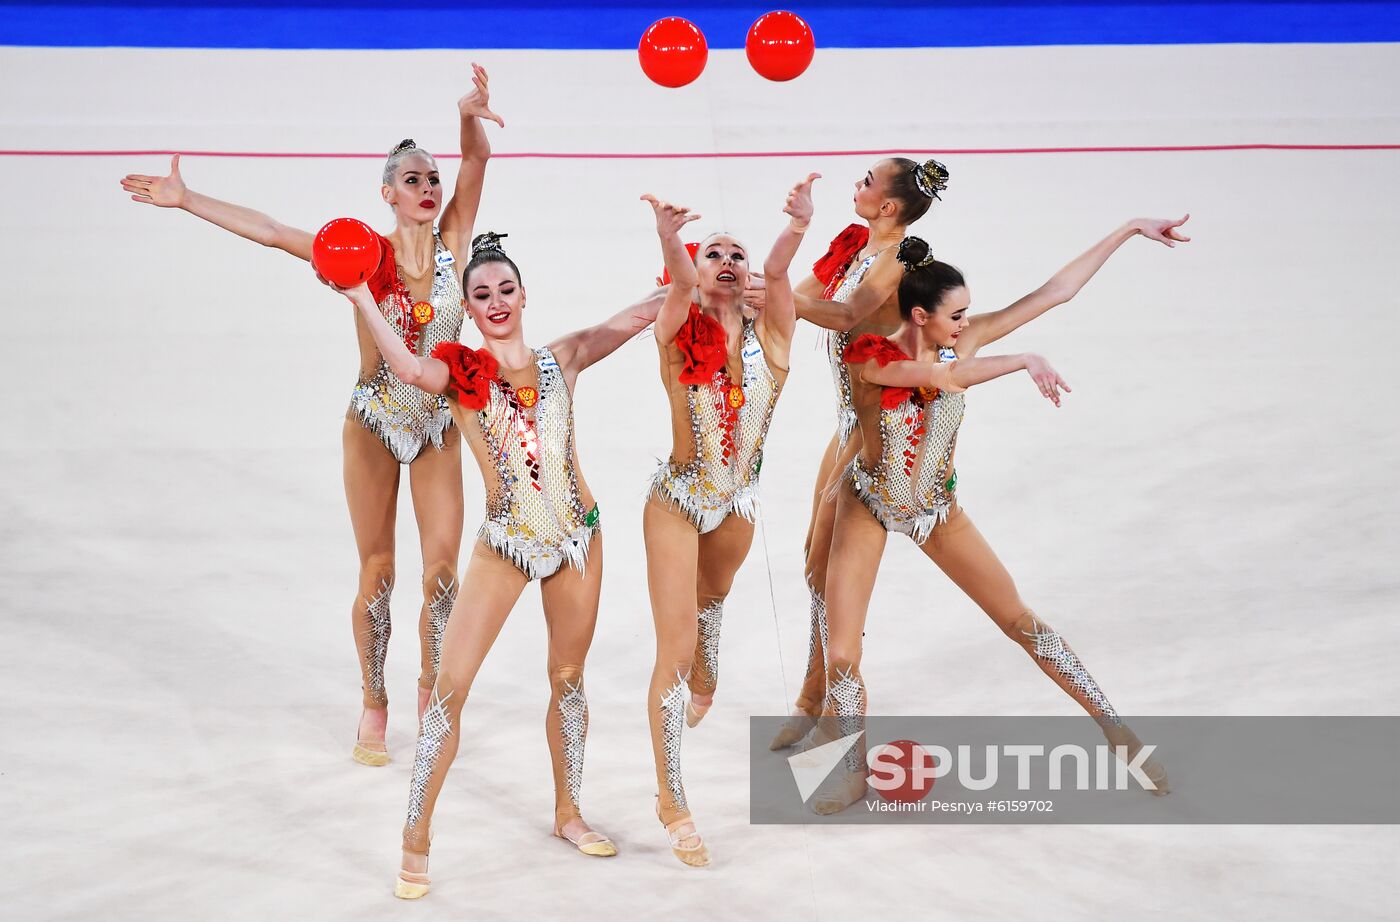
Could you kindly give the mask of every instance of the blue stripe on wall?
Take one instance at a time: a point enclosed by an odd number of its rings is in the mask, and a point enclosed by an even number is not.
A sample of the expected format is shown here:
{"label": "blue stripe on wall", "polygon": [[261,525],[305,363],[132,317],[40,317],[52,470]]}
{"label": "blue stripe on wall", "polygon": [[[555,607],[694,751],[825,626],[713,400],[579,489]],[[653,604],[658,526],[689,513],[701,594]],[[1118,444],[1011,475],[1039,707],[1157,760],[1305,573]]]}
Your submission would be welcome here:
{"label": "blue stripe on wall", "polygon": [[658,17],[681,14],[702,28],[712,48],[739,48],[753,19],[772,8],[793,8],[811,23],[819,47],[989,46],[1107,44],[1334,42],[1400,42],[1400,0],[1377,2],[1229,2],[1085,0],[995,0],[991,2],[804,2],[785,7],[717,0],[701,4],[599,1],[583,4],[560,2],[487,3],[434,0],[287,0],[226,0],[220,3],[141,2],[121,4],[61,1],[41,3],[0,3],[0,45],[338,49],[618,49],[635,48],[643,29]]}

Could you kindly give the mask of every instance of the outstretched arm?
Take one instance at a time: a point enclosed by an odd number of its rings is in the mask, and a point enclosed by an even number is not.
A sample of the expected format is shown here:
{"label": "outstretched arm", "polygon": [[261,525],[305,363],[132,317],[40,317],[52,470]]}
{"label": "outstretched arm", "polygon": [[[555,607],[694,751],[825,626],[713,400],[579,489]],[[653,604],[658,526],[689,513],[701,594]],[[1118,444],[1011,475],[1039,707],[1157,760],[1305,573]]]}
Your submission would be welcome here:
{"label": "outstretched arm", "polygon": [[1177,220],[1134,219],[1121,227],[1063,268],[1042,286],[1004,309],[971,317],[968,328],[962,335],[962,349],[970,354],[980,348],[1005,336],[1051,309],[1072,299],[1118,249],[1126,241],[1139,234],[1173,248],[1177,242],[1190,242],[1176,230],[1190,218],[1188,214]]}
{"label": "outstretched arm", "polygon": [[811,190],[812,183],[821,176],[817,173],[811,173],[788,193],[783,211],[791,217],[789,223],[780,234],[764,262],[764,275],[766,291],[766,304],[758,320],[768,334],[775,334],[785,342],[791,340],[797,317],[793,289],[788,274],[791,263],[802,241],[814,212]]}
{"label": "outstretched arm", "polygon": [[700,218],[699,214],[691,214],[688,208],[659,200],[649,192],[640,197],[652,206],[656,219],[657,232],[661,242],[665,266],[673,280],[655,318],[655,335],[658,341],[668,343],[673,340],[688,315],[692,293],[698,281],[698,274],[678,233],[684,225]]}
{"label": "outstretched arm", "polygon": [[[760,313],[766,306],[766,280],[761,272],[751,271],[744,293],[745,306]],[[792,287],[798,308],[798,316],[802,317],[802,304],[804,299],[820,299],[824,291],[824,286],[813,274],[809,274]]]}
{"label": "outstretched arm", "polygon": [[809,273],[800,281],[794,287],[794,293],[799,296],[810,298],[820,298],[825,289],[825,285],[813,274]]}
{"label": "outstretched arm", "polygon": [[1068,393],[1072,390],[1043,357],[1032,353],[958,359],[950,362],[895,361],[883,367],[873,360],[864,364],[858,374],[861,380],[883,386],[912,388],[933,387],[955,393],[1023,369],[1029,372],[1041,393],[1058,407],[1060,403],[1060,389]]}
{"label": "outstretched arm", "polygon": [[347,297],[356,307],[368,326],[376,345],[395,375],[405,383],[431,393],[444,394],[449,382],[448,366],[436,358],[418,356],[409,350],[402,339],[395,333],[381,313],[365,283],[350,289],[335,288]]}
{"label": "outstretched arm", "polygon": [[453,192],[443,211],[440,228],[444,244],[457,256],[465,258],[481,200],[485,172],[491,149],[482,124],[482,119],[489,119],[504,127],[503,119],[489,108],[489,76],[484,68],[472,62],[474,89],[459,100],[461,163]]}
{"label": "outstretched arm", "polygon": [[549,347],[566,375],[575,376],[584,369],[603,359],[654,322],[668,292],[666,288],[657,288],[638,301],[599,324],[571,333],[551,343]]}
{"label": "outstretched arm", "polygon": [[872,314],[896,292],[904,271],[896,256],[896,249],[892,247],[880,253],[847,302],[828,301],[819,297],[805,297],[798,293],[796,299],[798,317],[822,327],[840,332],[848,331]]}
{"label": "outstretched arm", "polygon": [[304,260],[311,260],[313,234],[281,223],[261,212],[203,195],[187,188],[179,171],[180,153],[172,156],[170,174],[162,177],[139,174],[129,174],[121,180],[122,188],[130,194],[133,201],[169,208],[180,208],[221,228],[263,245],[279,249]]}

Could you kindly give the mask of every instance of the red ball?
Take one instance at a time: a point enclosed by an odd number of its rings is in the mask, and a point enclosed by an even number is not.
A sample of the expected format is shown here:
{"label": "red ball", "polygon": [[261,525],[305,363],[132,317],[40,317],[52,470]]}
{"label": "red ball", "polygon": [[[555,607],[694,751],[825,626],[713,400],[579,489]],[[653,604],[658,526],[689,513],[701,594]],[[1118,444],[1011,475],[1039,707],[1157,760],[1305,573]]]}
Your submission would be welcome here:
{"label": "red ball", "polygon": [[382,248],[378,235],[365,223],[353,218],[336,218],[324,225],[313,240],[312,263],[317,272],[325,279],[342,288],[352,287],[362,282],[374,272],[382,259]]}
{"label": "red ball", "polygon": [[651,24],[642,35],[638,49],[640,65],[646,76],[659,85],[674,88],[689,84],[700,75],[706,64],[708,51],[704,35],[694,23],[679,17],[666,17]]}
{"label": "red ball", "polygon": [[760,16],[752,25],[746,38],[746,55],[751,65],[761,76],[774,81],[789,81],[802,74],[811,63],[814,53],[814,36],[807,22],[795,13],[784,11],[773,11]]}
{"label": "red ball", "polygon": [[[692,262],[694,261],[700,245],[698,241],[685,244],[686,249],[691,258]],[[672,280],[668,270],[663,266],[661,281],[661,285],[669,285]]]}
{"label": "red ball", "polygon": [[871,785],[884,801],[911,803],[923,800],[935,785],[936,759],[920,743],[909,740],[897,740],[871,749],[869,755],[871,769],[868,778]]}

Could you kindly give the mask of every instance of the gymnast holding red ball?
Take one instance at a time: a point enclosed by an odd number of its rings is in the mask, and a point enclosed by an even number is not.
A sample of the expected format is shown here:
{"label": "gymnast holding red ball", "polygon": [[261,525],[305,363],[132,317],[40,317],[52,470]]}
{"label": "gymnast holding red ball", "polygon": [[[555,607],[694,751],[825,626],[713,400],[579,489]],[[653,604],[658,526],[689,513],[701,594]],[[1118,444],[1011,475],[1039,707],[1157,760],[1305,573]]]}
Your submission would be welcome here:
{"label": "gymnast holding red ball", "polygon": [[[395,513],[403,465],[407,466],[422,550],[424,599],[419,620],[421,671],[417,688],[420,718],[436,676],[442,633],[458,589],[457,572],[464,514],[460,438],[445,400],[402,382],[387,365],[362,318],[355,314],[361,369],[343,427],[345,490],[359,556],[359,577],[351,614],[362,679],[362,710],[352,757],[362,765],[381,766],[390,760],[384,740],[388,714],[384,670],[390,629],[389,598],[395,579]],[[120,183],[136,202],[184,210],[244,238],[314,263],[322,275],[344,285],[367,280],[382,313],[411,349],[424,356],[439,342],[457,342],[463,319],[463,298],[457,254],[464,254],[471,239],[491,149],[481,121],[504,121],[489,108],[488,72],[473,63],[473,88],[458,101],[462,165],[447,203],[434,157],[407,139],[393,148],[383,166],[381,195],[394,213],[395,228],[383,237],[353,219],[334,220],[317,235],[284,224],[258,211],[198,193],[185,185],[176,153],[167,176],[129,174]],[[260,394],[271,412],[285,412],[296,398],[268,381]]]}

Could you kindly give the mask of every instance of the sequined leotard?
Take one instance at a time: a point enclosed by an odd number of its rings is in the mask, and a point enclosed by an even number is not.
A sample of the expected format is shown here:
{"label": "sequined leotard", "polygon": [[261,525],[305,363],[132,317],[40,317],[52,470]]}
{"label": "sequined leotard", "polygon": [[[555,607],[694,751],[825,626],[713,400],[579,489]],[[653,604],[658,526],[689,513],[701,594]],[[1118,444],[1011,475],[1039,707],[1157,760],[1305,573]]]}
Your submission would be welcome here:
{"label": "sequined leotard", "polygon": [[[362,353],[371,364],[362,368],[348,411],[380,439],[388,450],[402,463],[411,463],[429,442],[441,449],[445,432],[453,421],[446,399],[401,382],[369,339],[367,330],[362,330]],[[392,329],[420,356],[429,355],[438,344],[459,339],[464,314],[461,284],[452,254],[434,231],[435,263],[430,299],[431,311],[415,305],[394,259],[391,243],[381,236],[384,259],[368,283],[380,310]],[[430,313],[426,322],[419,321]]]}
{"label": "sequined leotard", "polygon": [[443,343],[432,354],[449,365],[451,409],[480,466],[487,492],[486,518],[477,536],[533,580],[551,576],[567,563],[582,571],[592,536],[600,529],[597,507],[577,468],[571,396],[560,367],[549,348],[534,349],[535,362],[521,369],[502,369],[487,350],[473,350],[458,343]]}
{"label": "sequined leotard", "polygon": [[[853,399],[863,438],[863,451],[852,461],[847,473],[852,491],[887,530],[909,535],[918,545],[926,541],[935,526],[946,519],[955,499],[956,475],[952,463],[957,434],[964,414],[965,393],[961,391],[883,387],[857,380],[853,382]],[[873,360],[883,364],[909,358],[894,344],[885,338],[868,335],[860,337],[845,352],[846,361],[856,365]],[[940,363],[956,362],[957,354],[949,347],[939,351]]]}
{"label": "sequined leotard", "polygon": [[670,458],[659,466],[651,482],[651,492],[662,500],[674,504],[702,534],[713,531],[733,512],[753,521],[758,509],[757,483],[764,443],[774,407],[788,372],[769,363],[752,319],[745,319],[742,328],[740,383],[736,384],[729,370],[724,328],[694,306],[673,343],[659,342],[662,379],[670,395],[673,421],[673,448]]}
{"label": "sequined leotard", "polygon": [[[851,341],[851,331],[829,331],[827,338],[828,357],[837,399],[838,447],[843,449],[857,424],[856,414],[852,404],[850,375],[843,356]],[[878,256],[878,252],[867,257],[858,264],[836,286],[829,296],[831,300],[844,303],[851,297]]]}

